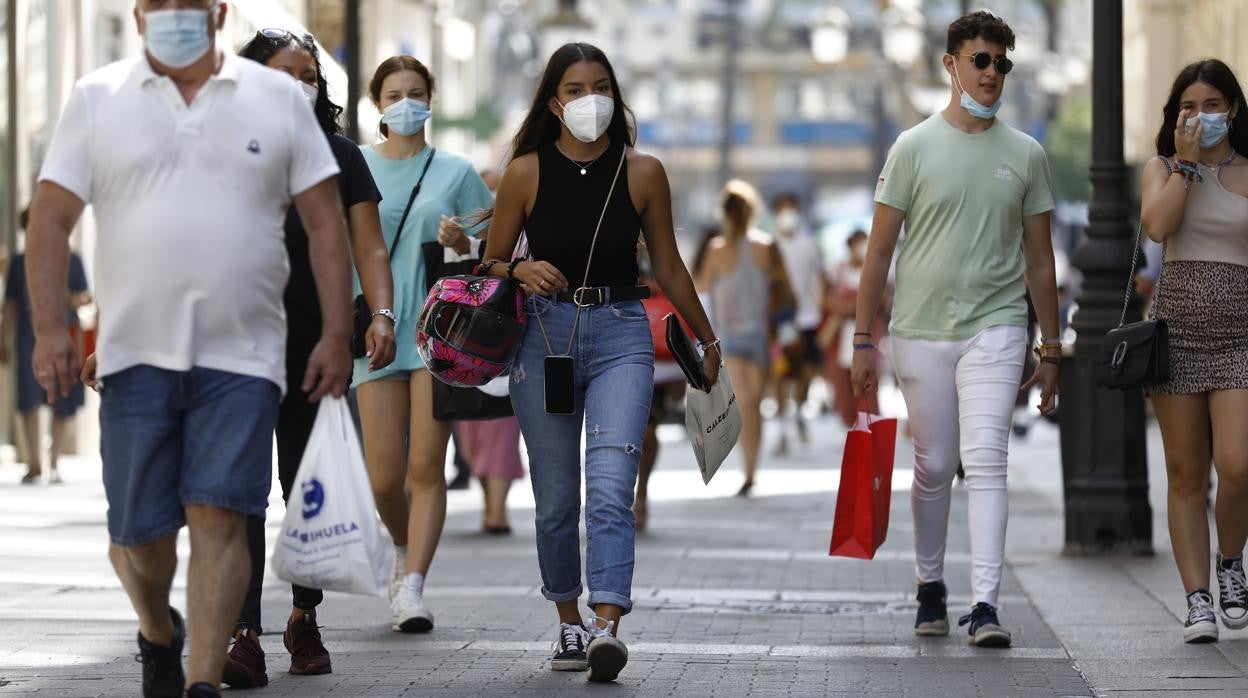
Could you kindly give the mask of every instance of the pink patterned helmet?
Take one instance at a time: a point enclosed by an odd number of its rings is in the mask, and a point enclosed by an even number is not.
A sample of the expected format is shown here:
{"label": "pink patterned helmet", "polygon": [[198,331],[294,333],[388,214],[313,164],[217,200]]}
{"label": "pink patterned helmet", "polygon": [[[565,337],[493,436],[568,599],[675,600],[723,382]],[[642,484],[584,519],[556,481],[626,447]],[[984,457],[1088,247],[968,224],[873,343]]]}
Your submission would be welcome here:
{"label": "pink patterned helmet", "polygon": [[513,283],[501,278],[463,275],[445,277],[438,280],[429,292],[417,325],[416,343],[418,351],[433,376],[448,384],[463,387],[478,387],[508,372],[517,353],[527,324],[527,317],[523,307],[523,295]]}

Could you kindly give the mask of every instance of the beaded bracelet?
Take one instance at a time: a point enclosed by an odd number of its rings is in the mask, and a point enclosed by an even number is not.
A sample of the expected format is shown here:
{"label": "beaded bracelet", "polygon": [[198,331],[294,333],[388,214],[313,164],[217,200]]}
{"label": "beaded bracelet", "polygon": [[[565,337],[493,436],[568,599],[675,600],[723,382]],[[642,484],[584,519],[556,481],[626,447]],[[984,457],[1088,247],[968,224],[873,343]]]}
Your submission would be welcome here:
{"label": "beaded bracelet", "polygon": [[1203,178],[1199,171],[1198,163],[1187,160],[1180,159],[1176,161],[1176,169],[1180,172],[1184,179],[1184,184],[1185,190],[1189,189],[1192,181],[1203,183]]}
{"label": "beaded bracelet", "polygon": [[852,346],[854,351],[863,350],[872,350],[876,348],[873,343],[854,343]]}
{"label": "beaded bracelet", "polygon": [[481,276],[489,276],[492,268],[502,260],[489,260],[480,264],[477,270],[477,274]]}
{"label": "beaded bracelet", "polygon": [[519,263],[523,262],[528,260],[521,258],[512,261],[509,265],[507,269],[507,278],[513,281],[515,277],[514,274],[515,270]]}

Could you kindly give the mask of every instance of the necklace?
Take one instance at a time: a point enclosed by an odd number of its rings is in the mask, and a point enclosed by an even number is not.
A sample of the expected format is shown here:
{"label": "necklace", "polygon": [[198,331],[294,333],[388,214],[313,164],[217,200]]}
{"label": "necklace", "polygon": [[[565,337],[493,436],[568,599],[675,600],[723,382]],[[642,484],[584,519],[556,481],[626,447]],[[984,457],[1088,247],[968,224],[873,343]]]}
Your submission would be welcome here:
{"label": "necklace", "polygon": [[566,158],[572,164],[579,169],[581,175],[583,176],[587,174],[587,169],[593,165],[599,159],[610,149],[610,143],[608,142],[607,147],[594,158],[583,165],[566,154],[559,146],[556,141],[555,146],[558,152]]}
{"label": "necklace", "polygon": [[1211,170],[1217,170],[1233,161],[1236,156],[1236,152],[1233,148],[1229,155],[1221,161],[1215,164],[1210,165],[1203,162],[1199,163],[1201,166]]}

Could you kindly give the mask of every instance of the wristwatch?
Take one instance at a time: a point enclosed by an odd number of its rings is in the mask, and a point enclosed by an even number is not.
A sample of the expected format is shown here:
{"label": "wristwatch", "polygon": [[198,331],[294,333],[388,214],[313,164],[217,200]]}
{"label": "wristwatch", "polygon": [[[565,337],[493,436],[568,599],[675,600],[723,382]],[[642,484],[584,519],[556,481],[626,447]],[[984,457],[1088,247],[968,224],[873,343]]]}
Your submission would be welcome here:
{"label": "wristwatch", "polygon": [[392,323],[398,323],[394,312],[389,308],[378,308],[373,314],[374,317],[380,315],[385,317],[389,319]]}

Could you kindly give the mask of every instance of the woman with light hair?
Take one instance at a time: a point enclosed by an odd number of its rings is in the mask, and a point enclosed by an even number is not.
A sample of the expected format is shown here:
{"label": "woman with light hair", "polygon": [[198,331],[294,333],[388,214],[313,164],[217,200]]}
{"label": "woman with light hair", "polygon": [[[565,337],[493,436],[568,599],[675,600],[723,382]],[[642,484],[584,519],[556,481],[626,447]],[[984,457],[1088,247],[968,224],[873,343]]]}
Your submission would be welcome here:
{"label": "woman with light hair", "polygon": [[738,494],[746,497],[754,486],[762,428],[760,407],[770,362],[770,349],[775,333],[772,309],[778,305],[779,296],[792,293],[781,254],[773,238],[751,225],[760,207],[760,199],[754,187],[742,180],[732,180],[726,184],[721,196],[722,234],[711,242],[697,279],[698,289],[711,295],[712,323],[719,333],[722,353],[734,387],[743,419],[740,442],[745,463],[745,480]]}

